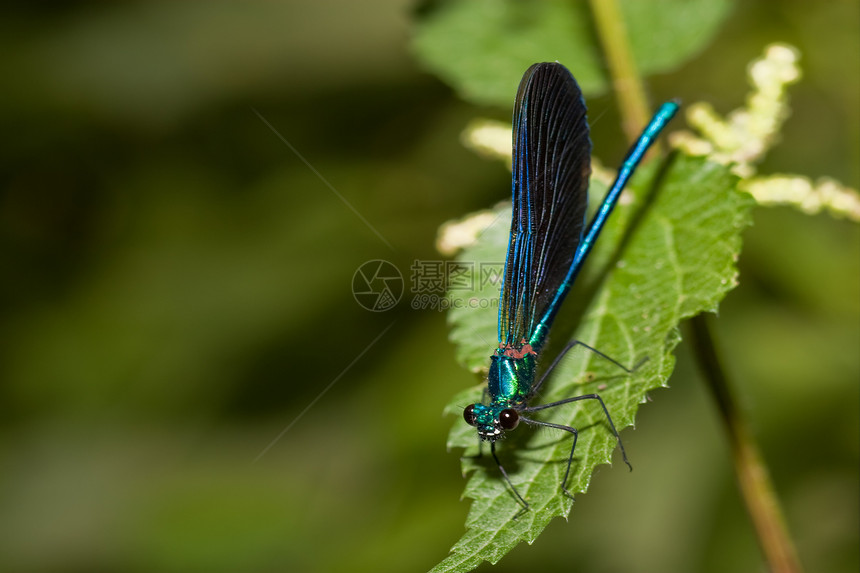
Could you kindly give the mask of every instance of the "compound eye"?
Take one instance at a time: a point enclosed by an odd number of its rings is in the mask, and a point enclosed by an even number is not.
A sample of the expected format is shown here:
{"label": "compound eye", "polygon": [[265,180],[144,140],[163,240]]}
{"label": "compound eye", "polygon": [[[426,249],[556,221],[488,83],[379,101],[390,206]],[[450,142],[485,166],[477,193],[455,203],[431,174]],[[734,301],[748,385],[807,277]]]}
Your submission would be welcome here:
{"label": "compound eye", "polygon": [[510,430],[515,428],[518,424],[519,416],[516,410],[512,409],[505,409],[500,412],[499,417],[499,423],[502,428],[506,430]]}
{"label": "compound eye", "polygon": [[476,416],[474,410],[474,404],[471,404],[464,409],[463,415],[464,419],[469,425],[474,426],[476,425]]}

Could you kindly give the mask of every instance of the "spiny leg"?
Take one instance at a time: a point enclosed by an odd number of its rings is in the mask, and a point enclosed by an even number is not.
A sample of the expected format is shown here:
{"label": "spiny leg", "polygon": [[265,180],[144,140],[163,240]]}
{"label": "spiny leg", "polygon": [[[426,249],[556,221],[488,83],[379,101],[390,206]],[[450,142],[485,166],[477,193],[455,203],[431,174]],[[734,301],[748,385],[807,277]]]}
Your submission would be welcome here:
{"label": "spiny leg", "polygon": [[[491,453],[501,473],[518,500],[522,505],[524,511],[529,509],[529,505],[518,492],[511,481],[508,475],[497,456],[495,448],[495,440],[491,444]],[[521,514],[518,512],[517,517]]]}
{"label": "spiny leg", "polygon": [[629,374],[637,370],[648,359],[647,355],[631,368],[629,369],[619,362],[609,356],[590,346],[578,340],[574,340],[567,344],[558,355],[531,390],[530,395],[535,395],[550,374],[570,350],[577,346],[581,346],[587,349],[617,366]]}
{"label": "spiny leg", "polygon": [[568,480],[578,436],[578,432],[575,428],[568,426],[540,421],[521,416],[520,419],[527,423],[539,425],[558,429],[570,432],[573,436],[573,441],[564,477],[562,483],[562,489],[565,494],[573,500],[575,501],[574,495],[567,489],[566,484],[567,480]]}
{"label": "spiny leg", "polygon": [[[631,472],[633,468],[627,457],[623,443],[606,406],[601,397],[597,394],[587,394],[566,399],[542,405],[523,408],[521,412],[533,412],[577,401],[589,399],[594,399],[599,402],[604,412],[611,429],[617,441],[622,453],[623,461],[627,464]],[[576,430],[568,426],[557,425],[546,422],[528,420],[521,417],[525,421],[531,421],[536,424],[559,428],[572,433],[576,436]],[[572,450],[568,466],[568,471],[572,460],[573,452]]]}

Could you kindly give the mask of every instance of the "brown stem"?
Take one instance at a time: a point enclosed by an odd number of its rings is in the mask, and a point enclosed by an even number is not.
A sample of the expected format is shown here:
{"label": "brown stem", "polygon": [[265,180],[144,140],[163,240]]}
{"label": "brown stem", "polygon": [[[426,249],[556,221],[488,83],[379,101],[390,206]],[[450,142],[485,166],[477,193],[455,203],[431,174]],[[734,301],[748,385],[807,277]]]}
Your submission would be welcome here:
{"label": "brown stem", "polygon": [[736,474],[740,490],[757,534],[765,558],[772,573],[800,573],[802,569],[792,542],[772,483],[757,444],[732,394],[724,371],[721,365],[711,329],[706,316],[702,314],[691,319],[691,342],[703,375],[712,392],[728,435]]}

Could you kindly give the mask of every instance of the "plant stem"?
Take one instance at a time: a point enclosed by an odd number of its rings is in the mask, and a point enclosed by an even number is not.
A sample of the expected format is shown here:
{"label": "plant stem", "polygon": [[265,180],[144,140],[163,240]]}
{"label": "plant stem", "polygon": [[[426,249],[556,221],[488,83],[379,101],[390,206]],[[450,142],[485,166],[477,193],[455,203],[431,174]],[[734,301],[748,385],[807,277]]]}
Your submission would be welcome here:
{"label": "plant stem", "polygon": [[638,138],[640,131],[646,124],[650,116],[649,108],[645,94],[644,86],[633,57],[623,16],[616,0],[589,0],[594,18],[597,32],[605,54],[614,90],[618,97],[622,118],[622,126],[629,143],[633,143]]}
{"label": "plant stem", "polygon": [[[754,526],[765,558],[772,573],[798,573],[802,571],[794,546],[789,536],[783,515],[765,464],[747,424],[737,407],[724,371],[720,363],[712,334],[705,316],[700,315],[691,319],[692,341],[695,355],[705,378],[712,391],[729,437],[733,461],[741,493]],[[605,52],[613,85],[618,96],[624,131],[629,141],[634,142],[648,119],[649,111],[642,79],[635,66],[622,14],[616,0],[590,0],[598,35]]]}
{"label": "plant stem", "polygon": [[712,392],[728,435],[736,474],[740,490],[757,534],[759,542],[770,570],[774,573],[800,573],[802,569],[788,531],[769,473],[747,423],[737,406],[719,359],[707,315],[701,314],[691,319],[691,343],[705,379]]}

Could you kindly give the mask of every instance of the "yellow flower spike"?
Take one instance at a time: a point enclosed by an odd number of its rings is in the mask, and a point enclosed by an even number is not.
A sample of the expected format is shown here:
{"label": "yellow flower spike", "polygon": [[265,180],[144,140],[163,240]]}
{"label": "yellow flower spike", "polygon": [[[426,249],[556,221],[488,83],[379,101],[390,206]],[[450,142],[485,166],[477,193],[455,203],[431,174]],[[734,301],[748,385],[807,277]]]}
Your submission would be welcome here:
{"label": "yellow flower spike", "polygon": [[747,74],[753,91],[747,97],[745,107],[730,112],[725,119],[721,118],[709,103],[701,102],[688,106],[686,114],[688,123],[699,135],[686,131],[672,133],[669,138],[670,144],[690,155],[706,156],[713,161],[730,166],[733,172],[741,178],[740,188],[750,192],[761,205],[791,205],[808,214],[815,214],[825,210],[834,216],[860,222],[860,193],[832,179],[823,178],[814,183],[808,177],[797,175],[777,175],[756,177],[756,164],[778,141],[781,127],[790,114],[786,86],[799,81],[802,75],[799,65],[799,50],[784,44],[773,44],[766,47],[764,56],[750,63]]}
{"label": "yellow flower spike", "polygon": [[509,169],[511,169],[511,136],[512,128],[511,124],[487,119],[477,119],[470,122],[461,134],[461,143],[467,148],[475,152],[479,155],[491,159],[502,159],[506,161]]}
{"label": "yellow flower spike", "polygon": [[701,138],[690,133],[674,134],[670,139],[671,144],[693,155],[709,155],[711,159],[723,164],[732,164],[735,172],[742,177],[750,177],[756,172],[753,163],[761,159],[776,141],[782,124],[789,114],[785,87],[799,80],[801,73],[798,66],[799,54],[794,48],[781,44],[773,44],[766,48],[764,57],[753,61],[749,66],[748,75],[753,91],[747,98],[747,106],[731,112],[724,121],[710,104],[702,102],[690,105],[687,109],[687,122],[701,134]]}
{"label": "yellow flower spike", "polygon": [[761,205],[792,205],[808,214],[816,214],[826,210],[833,216],[860,222],[860,193],[830,178],[822,178],[814,183],[809,177],[794,175],[771,175],[773,176],[751,178],[741,182],[740,188],[752,194]]}
{"label": "yellow flower spike", "polygon": [[499,215],[492,210],[483,210],[468,215],[463,218],[446,222],[440,228],[437,236],[436,247],[437,251],[446,256],[453,256],[461,250],[474,244],[483,232],[498,219]]}

